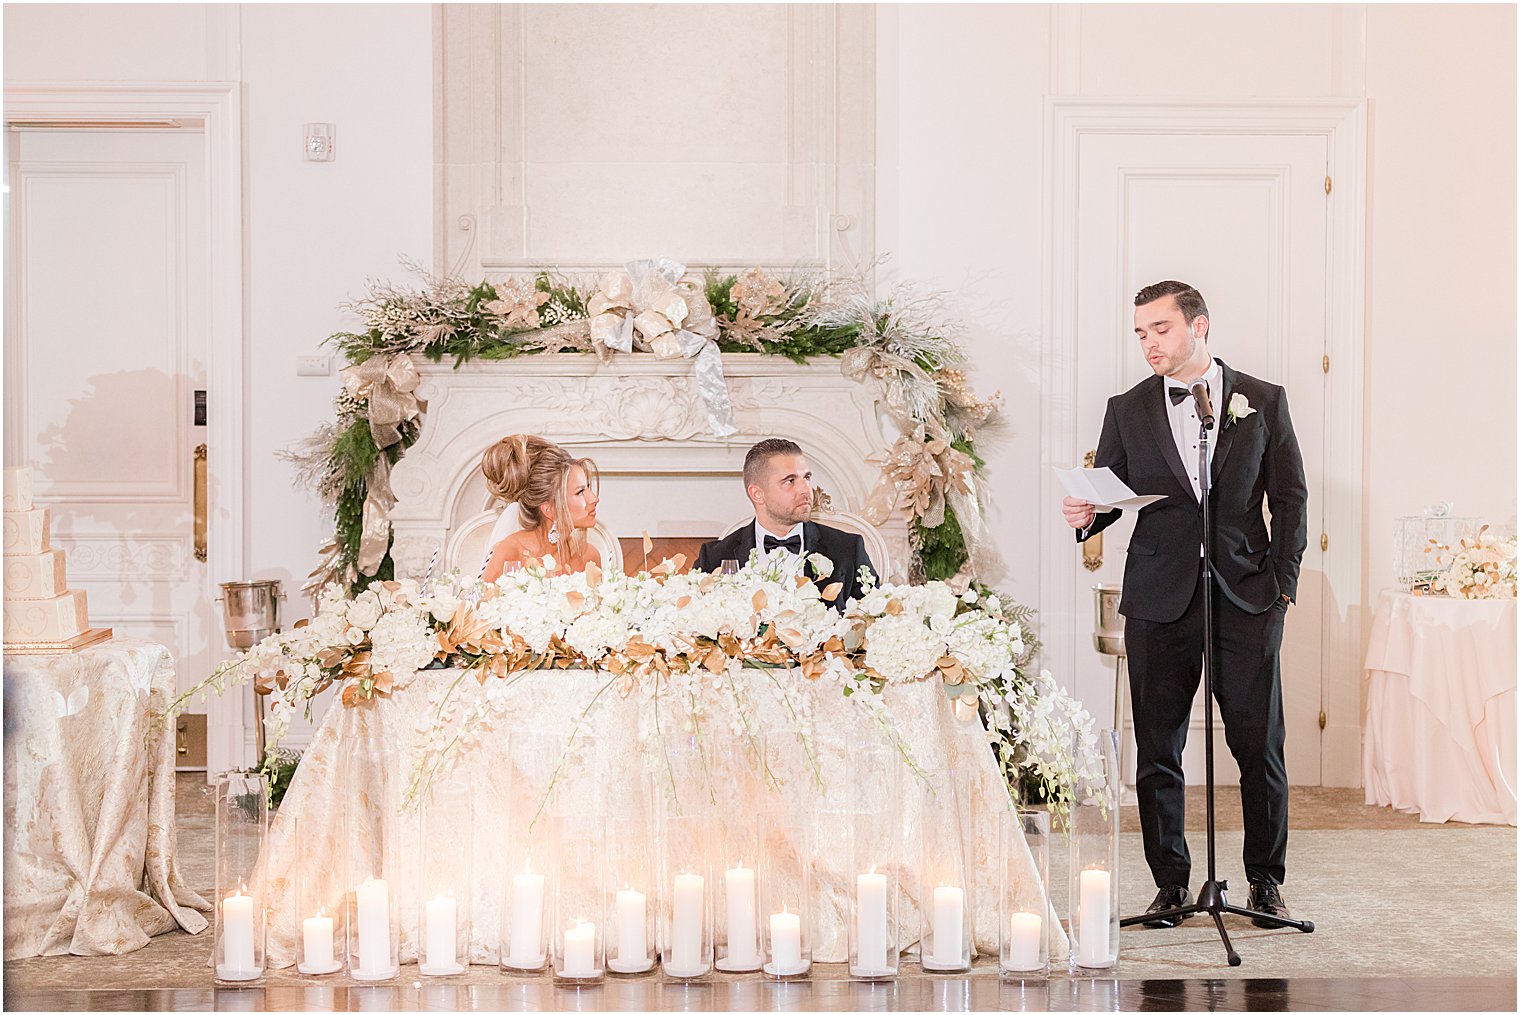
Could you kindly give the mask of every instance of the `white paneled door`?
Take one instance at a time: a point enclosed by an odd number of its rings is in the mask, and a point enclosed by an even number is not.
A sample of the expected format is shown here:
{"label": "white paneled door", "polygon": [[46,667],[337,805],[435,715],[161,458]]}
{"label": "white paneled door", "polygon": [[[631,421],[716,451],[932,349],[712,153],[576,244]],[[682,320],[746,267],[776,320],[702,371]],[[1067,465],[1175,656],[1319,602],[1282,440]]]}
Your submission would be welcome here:
{"label": "white paneled door", "polygon": [[194,129],[28,129],[9,130],[8,254],[4,392],[6,463],[33,466],[37,502],[52,508],[52,543],[66,551],[69,584],[87,591],[92,625],[161,642],[174,652],[181,690],[203,680],[222,641],[202,546],[196,546],[196,448],[204,447],[206,428],[196,417],[196,391],[204,389],[208,278],[206,186],[203,137]]}
{"label": "white paneled door", "polygon": [[[1133,297],[1141,287],[1165,279],[1181,279],[1201,290],[1211,310],[1210,352],[1242,371],[1285,386],[1306,469],[1310,495],[1309,535],[1297,605],[1289,611],[1282,659],[1289,779],[1294,784],[1320,784],[1324,569],[1320,538],[1324,500],[1325,374],[1327,319],[1327,137],[1302,134],[1137,132],[1088,133],[1079,139],[1072,309],[1075,315],[1075,425],[1078,450],[1095,448],[1108,398],[1150,375],[1133,334]],[[1125,520],[1104,533],[1103,566],[1075,588],[1072,616],[1091,617],[1090,582],[1121,583],[1131,522]],[[1114,664],[1079,644],[1075,659],[1077,692],[1089,703],[1111,701]],[[1184,760],[1189,782],[1202,781],[1204,747],[1201,691]],[[1226,784],[1239,778],[1219,728],[1216,735],[1217,772]]]}

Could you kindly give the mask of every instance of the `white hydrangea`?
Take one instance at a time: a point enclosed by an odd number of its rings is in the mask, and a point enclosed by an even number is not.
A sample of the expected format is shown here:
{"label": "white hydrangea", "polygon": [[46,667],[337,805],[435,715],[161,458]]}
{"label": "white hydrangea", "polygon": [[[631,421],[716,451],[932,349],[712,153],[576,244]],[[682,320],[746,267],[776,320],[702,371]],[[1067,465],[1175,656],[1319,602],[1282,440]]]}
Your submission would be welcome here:
{"label": "white hydrangea", "polygon": [[874,620],[866,632],[866,665],[890,681],[918,680],[926,676],[945,653],[946,641],[925,626],[921,619],[906,612],[896,616],[886,615]]}

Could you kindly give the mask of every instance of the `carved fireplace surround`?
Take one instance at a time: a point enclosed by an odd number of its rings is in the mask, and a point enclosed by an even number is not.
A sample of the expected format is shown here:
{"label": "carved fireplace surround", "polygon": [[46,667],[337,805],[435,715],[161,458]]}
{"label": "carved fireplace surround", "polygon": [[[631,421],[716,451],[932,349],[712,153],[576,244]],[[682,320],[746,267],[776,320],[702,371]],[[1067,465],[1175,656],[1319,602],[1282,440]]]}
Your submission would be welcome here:
{"label": "carved fireplace surround", "polygon": [[[881,455],[898,434],[876,406],[876,387],[844,378],[835,359],[799,365],[776,356],[728,353],[723,357],[738,433],[726,439],[713,436],[687,360],[660,360],[648,355],[620,356],[605,364],[588,354],[552,354],[504,362],[472,362],[458,369],[417,359],[428,410],[420,439],[393,471],[395,544],[392,551],[399,576],[425,574],[436,549],[444,566],[469,571],[480,562],[461,559],[463,535],[490,523],[479,459],[488,445],[512,433],[536,433],[595,460],[602,474],[600,518],[616,536],[717,537],[750,513],[740,480],[744,454],[753,442],[772,435],[796,439],[808,456],[816,485],[827,491],[840,526],[858,530],[867,524],[858,516],[878,478]],[[896,513],[877,529],[897,572],[908,559],[907,525],[903,515]]]}

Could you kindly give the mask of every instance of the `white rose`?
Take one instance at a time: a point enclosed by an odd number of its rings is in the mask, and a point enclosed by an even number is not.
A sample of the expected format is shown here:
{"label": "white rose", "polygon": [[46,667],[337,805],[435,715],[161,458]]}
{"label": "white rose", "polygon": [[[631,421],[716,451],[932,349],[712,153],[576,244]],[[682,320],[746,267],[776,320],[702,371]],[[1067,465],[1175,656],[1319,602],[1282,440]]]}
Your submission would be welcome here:
{"label": "white rose", "polygon": [[349,606],[347,618],[351,624],[363,630],[369,630],[377,623],[383,611],[382,605],[377,594],[367,590],[359,595]]}
{"label": "white rose", "polygon": [[807,561],[817,576],[824,578],[830,577],[834,570],[834,565],[831,559],[817,552],[808,555]]}

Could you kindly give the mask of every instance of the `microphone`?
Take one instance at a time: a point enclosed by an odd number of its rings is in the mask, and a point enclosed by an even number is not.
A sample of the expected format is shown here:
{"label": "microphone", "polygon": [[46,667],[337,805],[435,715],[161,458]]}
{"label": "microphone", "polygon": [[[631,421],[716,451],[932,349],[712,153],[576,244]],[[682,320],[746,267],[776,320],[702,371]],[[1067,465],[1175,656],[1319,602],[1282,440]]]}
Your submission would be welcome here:
{"label": "microphone", "polygon": [[1202,377],[1191,383],[1189,389],[1194,398],[1197,414],[1205,430],[1212,430],[1215,426],[1216,421],[1214,411],[1209,397],[1207,383]]}

